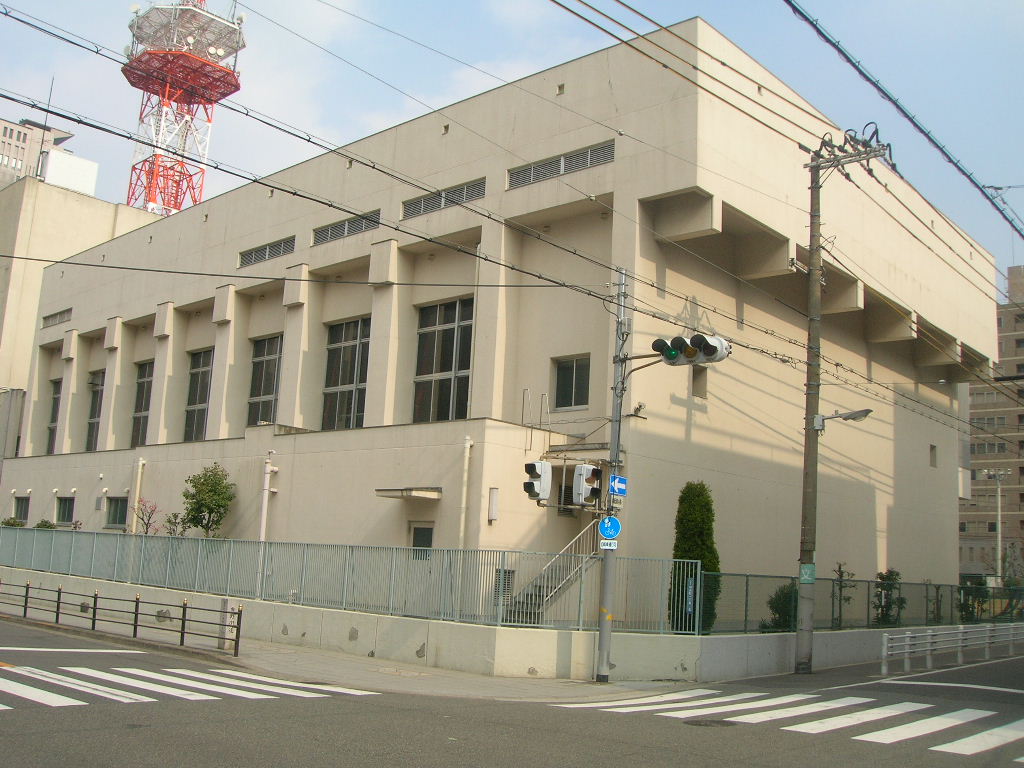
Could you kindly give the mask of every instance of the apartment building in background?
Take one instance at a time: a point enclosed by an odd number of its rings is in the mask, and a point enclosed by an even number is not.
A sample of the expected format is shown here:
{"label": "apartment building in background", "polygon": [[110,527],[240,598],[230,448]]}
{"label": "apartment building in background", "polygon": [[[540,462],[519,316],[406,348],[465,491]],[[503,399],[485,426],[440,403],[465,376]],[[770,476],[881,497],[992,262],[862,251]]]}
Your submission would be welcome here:
{"label": "apartment building in background", "polygon": [[[651,37],[724,80],[681,78],[621,44],[421,116],[104,242],[43,270],[19,456],[4,465],[0,498],[31,525],[41,519],[89,530],[132,530],[131,507],[141,498],[179,512],[185,478],[216,461],[227,469],[239,492],[223,531],[228,537],[285,541],[557,551],[593,521],[593,512],[564,503],[575,465],[608,461],[617,269],[625,270],[631,326],[623,349],[632,358],[650,354],[652,340],[706,331],[731,339],[734,354],[713,366],[645,367],[628,377],[621,434],[628,493],[621,511],[620,555],[669,557],[679,490],[691,479],[708,483],[716,505],[716,537],[724,571],[795,574],[799,550],[807,315],[808,146],[843,131],[700,18],[673,27],[702,53],[661,31]],[[817,567],[822,574],[839,560],[861,577],[894,566],[909,580],[953,581],[957,575],[957,513],[966,473],[957,419],[966,417],[964,385],[995,356],[994,259],[886,165],[872,160],[873,177],[858,165],[828,178],[821,193],[831,253],[825,254],[822,414],[872,408],[864,422],[830,421],[820,441]],[[543,507],[523,494],[524,463],[542,458],[555,464],[555,488]]]}
{"label": "apartment building in background", "polygon": [[55,185],[91,196],[95,194],[99,166],[94,162],[77,156],[63,146],[74,134],[43,123],[25,119],[14,122],[0,118],[0,189],[22,178],[34,177]]}
{"label": "apartment building in background", "polygon": [[[995,367],[996,376],[1023,376],[1019,381],[1011,380],[989,384],[979,382],[970,384],[970,421],[971,497],[961,505],[959,525],[960,540],[959,555],[961,574],[995,576],[1001,563],[1004,576],[1024,581],[1024,400],[1024,266],[1015,265],[1008,269],[1008,302],[997,307],[998,361]],[[997,546],[1002,550],[1002,560],[997,555]]]}

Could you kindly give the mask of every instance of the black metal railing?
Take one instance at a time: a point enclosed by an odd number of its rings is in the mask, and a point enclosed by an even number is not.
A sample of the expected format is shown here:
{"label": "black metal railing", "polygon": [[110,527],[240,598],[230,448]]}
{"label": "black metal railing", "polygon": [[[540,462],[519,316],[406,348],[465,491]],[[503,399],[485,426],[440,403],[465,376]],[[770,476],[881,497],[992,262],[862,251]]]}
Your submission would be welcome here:
{"label": "black metal railing", "polygon": [[52,618],[53,623],[60,624],[63,610],[66,625],[69,614],[66,609],[77,604],[79,612],[86,615],[89,629],[97,630],[98,624],[117,625],[131,627],[133,638],[137,638],[140,628],[176,633],[178,646],[185,646],[187,637],[199,637],[213,639],[233,646],[233,656],[238,657],[241,637],[243,607],[239,604],[236,609],[220,610],[189,605],[187,598],[179,604],[142,600],[139,593],[134,598],[102,597],[98,590],[90,594],[67,591],[60,586],[55,589],[36,586],[27,581],[24,585],[0,582],[0,605],[15,606],[24,618],[41,618]]}

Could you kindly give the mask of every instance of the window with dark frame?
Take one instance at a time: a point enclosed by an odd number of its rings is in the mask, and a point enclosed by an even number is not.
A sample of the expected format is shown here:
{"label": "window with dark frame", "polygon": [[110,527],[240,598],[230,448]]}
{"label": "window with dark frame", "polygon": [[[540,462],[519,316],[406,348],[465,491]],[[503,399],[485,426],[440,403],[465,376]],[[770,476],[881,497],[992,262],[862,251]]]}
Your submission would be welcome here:
{"label": "window with dark frame", "polygon": [[190,353],[190,366],[189,385],[185,413],[185,425],[183,441],[187,442],[200,441],[204,440],[209,402],[213,355],[213,350],[209,349]]}
{"label": "window with dark frame", "polygon": [[119,527],[123,528],[127,525],[128,502],[127,497],[107,497],[107,520],[106,525],[110,527]]}
{"label": "window with dark frame", "polygon": [[59,525],[71,525],[74,521],[74,509],[75,497],[58,497],[57,501],[56,522]]}
{"label": "window with dark frame", "polygon": [[574,358],[555,361],[555,409],[582,407],[588,405],[589,399],[589,384],[590,362],[589,355]]}
{"label": "window with dark frame", "polygon": [[327,363],[324,389],[322,421],[321,429],[325,431],[358,428],[363,426],[365,403],[370,332],[370,317],[331,325],[328,329]]}
{"label": "window with dark frame", "polygon": [[86,433],[85,452],[91,452],[96,451],[98,442],[104,385],[105,371],[101,370],[89,373],[89,380],[90,402]]}
{"label": "window with dark frame", "polygon": [[46,454],[51,455],[55,453],[56,447],[56,435],[60,404],[62,385],[62,379],[51,380],[51,403],[50,416],[47,428],[47,439]]}
{"label": "window with dark frame", "polygon": [[21,522],[27,522],[28,518],[30,501],[30,497],[25,496],[23,497],[15,497],[14,512],[14,518]]}
{"label": "window with dark frame", "polygon": [[154,365],[153,361],[136,364],[137,375],[136,380],[136,389],[132,421],[131,447],[133,448],[146,445]]}
{"label": "window with dark frame", "polygon": [[466,298],[420,308],[416,369],[415,373],[413,419],[414,423],[467,419],[468,411],[472,342],[473,298]]}
{"label": "window with dark frame", "polygon": [[248,408],[247,426],[254,426],[267,423],[274,423],[276,419],[276,412],[282,339],[281,335],[253,340],[252,372]]}

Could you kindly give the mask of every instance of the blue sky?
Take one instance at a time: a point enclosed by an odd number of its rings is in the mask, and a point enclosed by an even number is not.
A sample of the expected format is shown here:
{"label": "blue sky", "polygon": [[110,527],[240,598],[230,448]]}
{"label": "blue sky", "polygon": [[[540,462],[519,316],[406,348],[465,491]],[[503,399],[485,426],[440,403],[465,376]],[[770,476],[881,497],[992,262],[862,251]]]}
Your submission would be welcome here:
{"label": "blue sky", "polygon": [[[430,3],[407,0],[243,0],[235,10],[246,13],[245,30],[248,44],[239,61],[243,86],[233,99],[340,145],[428,110],[400,90],[435,108],[500,84],[485,75],[417,47],[330,7],[344,8],[509,80],[613,44],[612,39],[546,0],[452,0]],[[1020,37],[1024,29],[1024,4],[1018,0],[864,0],[854,5],[816,0],[802,0],[801,5],[847,47],[986,185],[1024,185],[1024,159],[1017,139],[1022,121]],[[704,18],[842,127],[859,128],[872,120],[879,124],[882,140],[892,143],[898,168],[926,197],[995,255],[1001,270],[1024,261],[1024,243],[974,189],[780,0],[637,0],[633,6],[667,25],[696,15]],[[53,104],[131,131],[137,126],[140,97],[110,62],[42,35],[0,15],[0,89],[45,101],[53,78]],[[214,123],[210,158],[263,175],[317,153],[309,145],[222,110]],[[39,18],[118,52],[129,42],[130,0],[0,0],[1,5]],[[68,148],[101,164],[98,196],[116,202],[124,201],[133,149],[131,143],[53,120],[76,134]],[[650,27],[612,0],[590,1],[643,32]],[[278,26],[282,24],[394,86],[389,88]],[[240,182],[212,171],[207,176],[207,198]],[[0,100],[0,116],[43,120],[40,114]],[[1006,191],[1006,201],[1024,214],[1024,189]],[[225,15],[231,11],[231,0],[208,0],[209,10]]]}

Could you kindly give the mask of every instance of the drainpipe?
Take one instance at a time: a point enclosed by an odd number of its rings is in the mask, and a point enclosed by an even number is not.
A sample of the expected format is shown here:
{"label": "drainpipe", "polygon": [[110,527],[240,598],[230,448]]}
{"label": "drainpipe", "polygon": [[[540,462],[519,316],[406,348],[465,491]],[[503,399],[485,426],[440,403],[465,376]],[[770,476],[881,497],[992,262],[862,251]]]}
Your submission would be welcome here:
{"label": "drainpipe", "polygon": [[469,466],[471,449],[473,445],[473,440],[468,436],[464,436],[463,464],[463,472],[461,498],[460,502],[458,548],[463,549],[465,545],[465,531],[468,502]]}
{"label": "drainpipe", "polygon": [[[142,496],[142,483],[146,462],[144,458],[139,458],[136,464],[133,484],[134,486],[132,506],[133,511],[138,509],[139,501]],[[130,533],[134,535],[137,531],[137,524],[138,520],[134,512],[131,518]]]}
{"label": "drainpipe", "polygon": [[270,486],[271,479],[271,475],[278,472],[278,468],[273,466],[271,456],[276,453],[273,449],[267,452],[267,457],[264,461],[262,490],[260,512],[259,537],[260,542],[266,541],[266,533],[270,494],[276,490]]}

